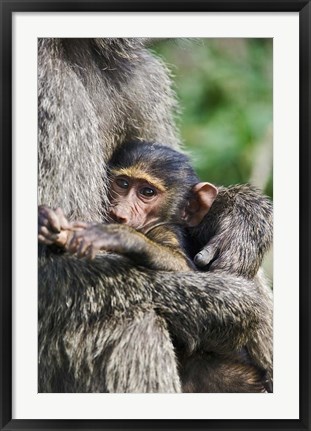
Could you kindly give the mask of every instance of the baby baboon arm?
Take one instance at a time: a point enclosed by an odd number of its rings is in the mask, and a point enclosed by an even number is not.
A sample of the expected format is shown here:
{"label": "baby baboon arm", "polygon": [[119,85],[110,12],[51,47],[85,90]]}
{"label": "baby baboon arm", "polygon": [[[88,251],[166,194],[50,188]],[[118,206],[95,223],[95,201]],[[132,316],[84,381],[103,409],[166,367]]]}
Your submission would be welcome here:
{"label": "baby baboon arm", "polygon": [[93,259],[100,250],[105,250],[117,253],[126,256],[138,264],[153,269],[169,271],[188,271],[193,269],[191,262],[182,251],[174,232],[167,230],[167,239],[166,244],[162,244],[150,239],[145,235],[126,225],[118,224],[90,224],[87,228],[74,233],[72,238],[67,248],[69,252],[76,254],[80,257],[86,257]]}

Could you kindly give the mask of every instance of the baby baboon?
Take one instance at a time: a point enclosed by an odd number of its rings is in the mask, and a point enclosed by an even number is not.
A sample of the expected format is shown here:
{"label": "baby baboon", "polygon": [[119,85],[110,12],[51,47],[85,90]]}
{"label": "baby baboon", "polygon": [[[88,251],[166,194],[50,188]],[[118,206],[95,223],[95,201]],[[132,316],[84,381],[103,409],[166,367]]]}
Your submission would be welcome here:
{"label": "baby baboon", "polygon": [[[78,222],[70,224],[59,210],[57,219],[53,211],[46,208],[41,213],[39,232],[39,240],[46,244],[55,244],[78,256],[94,259],[100,250],[111,251],[125,256],[138,265],[156,270],[175,271],[195,271],[195,266],[190,259],[187,247],[186,234],[187,227],[199,225],[211,207],[217,195],[217,189],[213,184],[199,182],[187,156],[163,145],[144,142],[133,142],[118,150],[109,164],[110,180],[110,204],[109,213],[113,224],[97,224]],[[195,353],[190,359],[180,351],[178,357],[184,391],[192,392],[211,391],[221,387],[222,391],[261,392],[269,388],[264,369],[260,369],[253,364],[245,347],[239,351],[227,353],[217,359],[209,352]],[[55,231],[57,221],[62,228],[58,235],[48,230],[49,220]]]}
{"label": "baby baboon", "polygon": [[[117,151],[109,165],[110,179],[110,202],[109,215],[113,224],[91,224],[75,223],[74,226],[85,227],[74,234],[66,248],[80,257],[86,256],[93,257],[102,249],[112,251],[128,257],[137,264],[160,270],[185,271],[196,268],[187,255],[186,246],[186,236],[185,227],[199,224],[207,213],[217,195],[217,188],[209,183],[201,183],[194,172],[187,157],[169,147],[157,144],[145,142],[133,142]],[[49,244],[55,235],[53,232],[46,236],[42,230],[41,235]],[[41,229],[47,232],[45,219]]]}
{"label": "baby baboon", "polygon": [[[198,233],[201,247],[205,247],[204,239],[208,238],[203,265],[212,260],[212,272],[202,273],[197,272],[179,273],[139,268],[125,257],[114,254],[97,256],[93,261],[80,260],[63,252],[61,248],[54,245],[39,244],[39,392],[180,392],[182,388],[173,343],[187,358],[197,351],[212,352],[214,362],[225,353],[239,350],[246,345],[255,363],[272,373],[272,305],[270,288],[256,276],[264,253],[270,245],[272,236],[272,208],[270,203],[250,188],[233,187],[220,190],[217,198],[204,220],[210,227],[192,231],[195,238]],[[39,204],[53,208],[61,207],[69,221],[99,222],[106,219],[109,206],[107,164],[115,150],[133,140],[164,142],[177,149],[179,142],[173,119],[176,105],[166,67],[145,49],[143,39],[39,39],[38,65],[39,123]],[[258,327],[263,329],[256,339]],[[56,232],[62,223],[57,221]]]}

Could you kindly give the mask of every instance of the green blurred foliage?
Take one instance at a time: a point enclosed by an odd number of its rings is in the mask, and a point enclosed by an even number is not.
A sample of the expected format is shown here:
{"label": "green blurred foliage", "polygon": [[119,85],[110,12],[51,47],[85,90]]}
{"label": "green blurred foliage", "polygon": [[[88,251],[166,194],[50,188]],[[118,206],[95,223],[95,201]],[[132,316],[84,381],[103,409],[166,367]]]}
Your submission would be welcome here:
{"label": "green blurred foliage", "polygon": [[152,51],[161,57],[171,72],[181,111],[177,120],[185,146],[190,152],[194,166],[201,179],[220,185],[225,185],[250,182],[257,175],[253,182],[264,190],[268,195],[272,196],[272,74],[273,46],[272,39],[225,39],[180,39],[159,41],[152,46]]}

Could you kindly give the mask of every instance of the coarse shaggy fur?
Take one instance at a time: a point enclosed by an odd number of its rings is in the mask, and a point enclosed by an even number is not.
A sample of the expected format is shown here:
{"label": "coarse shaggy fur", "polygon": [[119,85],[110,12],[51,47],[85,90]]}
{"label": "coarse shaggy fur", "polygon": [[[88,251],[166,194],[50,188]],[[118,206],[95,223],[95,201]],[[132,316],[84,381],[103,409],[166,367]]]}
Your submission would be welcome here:
{"label": "coarse shaggy fur", "polygon": [[[186,354],[192,354],[199,350],[212,350],[220,363],[223,352],[236,351],[245,345],[254,363],[267,370],[270,380],[272,376],[272,305],[270,288],[255,273],[262,260],[263,253],[270,246],[272,229],[272,208],[245,185],[244,192],[240,187],[220,193],[213,229],[220,248],[219,269],[215,259],[213,272],[173,273],[148,270],[135,266],[124,257],[104,254],[92,261],[80,260],[52,247],[39,245],[39,392],[179,392],[183,390],[177,346]],[[130,140],[162,142],[178,150],[180,144],[174,121],[176,103],[168,70],[162,62],[149,53],[141,39],[38,39],[38,121],[39,125],[38,186],[39,204],[62,208],[69,220],[100,221],[104,219],[108,204],[107,191],[107,163],[115,150]],[[212,232],[201,227],[200,235],[209,237]]]}

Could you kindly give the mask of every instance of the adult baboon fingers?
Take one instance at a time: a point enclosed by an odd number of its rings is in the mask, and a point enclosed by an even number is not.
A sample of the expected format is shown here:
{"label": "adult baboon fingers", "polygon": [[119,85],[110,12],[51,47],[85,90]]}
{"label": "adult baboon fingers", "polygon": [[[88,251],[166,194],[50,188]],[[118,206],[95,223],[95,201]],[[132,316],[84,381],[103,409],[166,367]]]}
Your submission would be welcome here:
{"label": "adult baboon fingers", "polygon": [[194,257],[194,263],[199,267],[204,267],[210,263],[215,257],[217,253],[217,249],[216,244],[210,244],[206,246]]}
{"label": "adult baboon fingers", "polygon": [[220,258],[215,259],[210,265],[209,268],[210,272],[212,270],[222,269],[226,269],[227,265],[225,260],[219,257]]}

